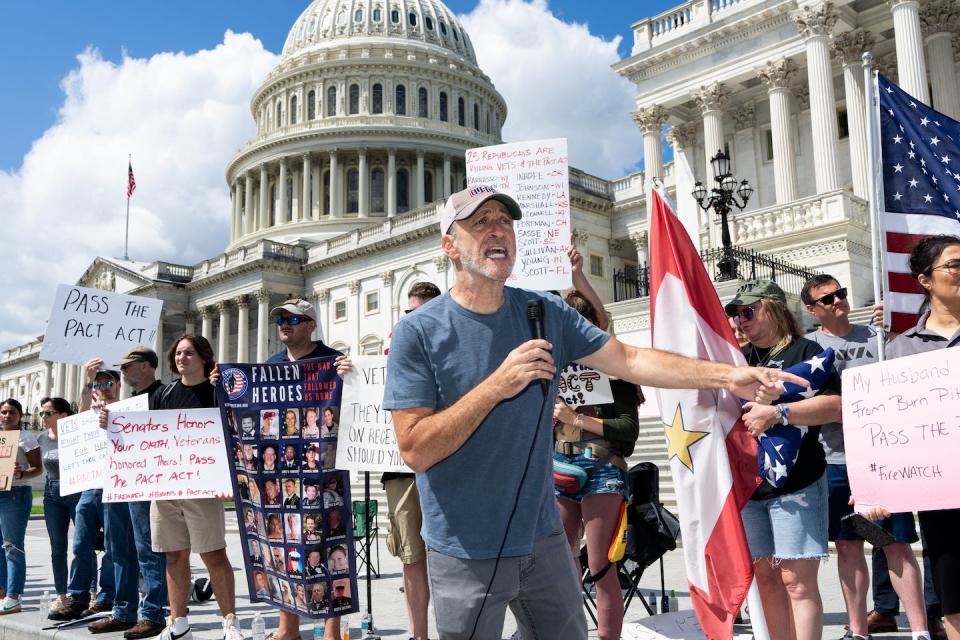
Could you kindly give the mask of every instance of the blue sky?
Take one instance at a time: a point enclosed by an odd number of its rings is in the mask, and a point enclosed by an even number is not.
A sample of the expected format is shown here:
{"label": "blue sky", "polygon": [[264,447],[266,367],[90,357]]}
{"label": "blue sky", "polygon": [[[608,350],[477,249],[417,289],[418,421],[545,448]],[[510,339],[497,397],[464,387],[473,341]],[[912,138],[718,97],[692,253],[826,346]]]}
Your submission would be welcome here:
{"label": "blue sky", "polygon": [[[267,50],[279,53],[290,26],[307,5],[307,1],[277,0],[163,0],[156,2],[136,2],[65,0],[6,0],[0,4],[0,73],[9,99],[0,102],[0,170],[16,170],[33,141],[55,122],[64,97],[59,84],[67,73],[78,66],[76,56],[89,47],[97,48],[105,60],[120,62],[125,51],[129,57],[144,58],[163,51],[189,53],[221,43],[224,31],[249,32],[261,40]],[[550,0],[547,6],[556,17],[566,22],[587,23],[591,33],[609,40],[621,35],[620,56],[627,55],[631,42],[630,23],[678,3],[671,0],[622,1],[612,0]],[[477,0],[449,0],[446,4],[458,15],[474,10]]]}

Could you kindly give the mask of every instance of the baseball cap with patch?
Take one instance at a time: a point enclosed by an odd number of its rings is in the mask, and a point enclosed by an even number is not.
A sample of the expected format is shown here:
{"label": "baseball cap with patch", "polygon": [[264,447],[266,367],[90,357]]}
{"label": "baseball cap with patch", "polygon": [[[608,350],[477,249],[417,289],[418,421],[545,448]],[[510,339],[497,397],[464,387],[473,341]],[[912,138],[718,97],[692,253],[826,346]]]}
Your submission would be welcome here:
{"label": "baseball cap with patch", "polygon": [[786,296],[784,292],[776,283],[771,280],[764,280],[760,281],[750,281],[741,286],[736,295],[724,308],[727,315],[732,317],[736,312],[738,306],[749,305],[766,298],[786,303]]}
{"label": "baseball cap with patch", "polygon": [[450,195],[441,212],[440,227],[442,233],[448,233],[454,222],[468,218],[486,201],[493,199],[503,204],[514,220],[519,220],[522,216],[521,209],[514,199],[490,186],[486,185],[476,185]]}
{"label": "baseball cap with patch", "polygon": [[270,310],[270,317],[279,316],[281,311],[286,311],[294,315],[305,316],[316,322],[316,312],[312,304],[306,300],[299,298],[293,298],[285,301],[280,305]]}

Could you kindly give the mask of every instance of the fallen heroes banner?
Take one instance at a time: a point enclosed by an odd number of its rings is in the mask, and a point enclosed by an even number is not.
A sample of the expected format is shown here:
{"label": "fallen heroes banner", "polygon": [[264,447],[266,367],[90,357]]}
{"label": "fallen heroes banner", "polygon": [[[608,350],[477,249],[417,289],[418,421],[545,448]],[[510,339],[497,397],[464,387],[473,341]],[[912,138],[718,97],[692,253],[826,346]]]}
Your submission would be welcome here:
{"label": "fallen heroes banner", "polygon": [[349,471],[334,471],[342,386],[331,357],[308,360],[262,364],[221,364],[217,393],[227,447],[233,468],[232,478],[249,591],[251,600],[311,618],[326,618],[358,612]]}

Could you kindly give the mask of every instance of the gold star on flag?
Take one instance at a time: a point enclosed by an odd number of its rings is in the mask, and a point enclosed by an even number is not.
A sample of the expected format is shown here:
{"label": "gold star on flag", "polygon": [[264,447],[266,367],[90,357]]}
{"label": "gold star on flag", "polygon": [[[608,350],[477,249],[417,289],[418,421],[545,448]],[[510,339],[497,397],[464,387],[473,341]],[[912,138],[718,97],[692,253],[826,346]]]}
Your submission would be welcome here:
{"label": "gold star on flag", "polygon": [[709,432],[689,431],[684,428],[682,414],[679,404],[678,404],[672,424],[664,422],[666,435],[668,440],[668,460],[675,457],[692,472],[693,464],[689,448],[698,441],[707,436]]}

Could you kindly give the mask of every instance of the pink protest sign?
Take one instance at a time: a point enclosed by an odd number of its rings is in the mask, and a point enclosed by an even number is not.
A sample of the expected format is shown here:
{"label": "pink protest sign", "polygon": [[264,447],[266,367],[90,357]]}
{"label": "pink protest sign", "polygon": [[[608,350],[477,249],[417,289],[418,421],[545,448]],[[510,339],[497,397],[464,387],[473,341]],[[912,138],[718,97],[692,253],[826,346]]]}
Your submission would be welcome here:
{"label": "pink protest sign", "polygon": [[960,454],[960,349],[944,349],[845,370],[842,376],[843,425],[847,464],[853,497],[859,506],[880,505],[892,512],[906,512],[960,507],[960,494],[955,490],[960,484],[960,467],[955,462]]}

